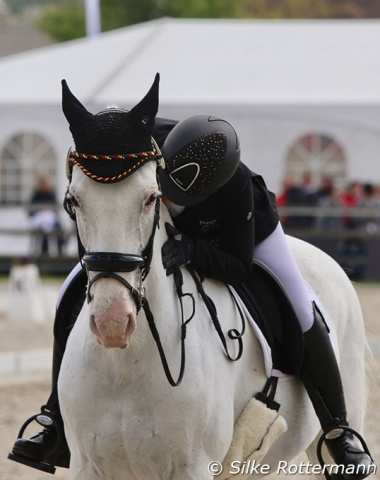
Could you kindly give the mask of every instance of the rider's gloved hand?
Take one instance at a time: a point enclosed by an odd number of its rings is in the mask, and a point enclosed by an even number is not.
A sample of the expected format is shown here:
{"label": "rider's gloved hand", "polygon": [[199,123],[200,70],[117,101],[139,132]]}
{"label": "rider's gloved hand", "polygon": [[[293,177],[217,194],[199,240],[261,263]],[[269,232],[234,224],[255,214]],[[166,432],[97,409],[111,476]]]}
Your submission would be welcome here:
{"label": "rider's gloved hand", "polygon": [[166,270],[167,277],[168,276],[174,273],[176,269],[190,262],[195,246],[192,238],[182,233],[169,223],[165,223],[165,227],[169,238],[164,244],[161,249],[163,265]]}

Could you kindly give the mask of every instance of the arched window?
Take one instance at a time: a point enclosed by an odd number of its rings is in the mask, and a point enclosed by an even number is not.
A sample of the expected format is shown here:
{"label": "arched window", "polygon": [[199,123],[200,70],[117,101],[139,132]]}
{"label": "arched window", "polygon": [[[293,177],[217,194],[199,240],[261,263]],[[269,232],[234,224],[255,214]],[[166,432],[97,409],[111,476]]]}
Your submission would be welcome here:
{"label": "arched window", "polygon": [[56,166],[57,162],[55,153],[51,145],[45,138],[38,134],[31,132],[24,132],[16,135],[9,139],[0,152],[0,204],[21,203],[28,202],[39,176],[49,177],[53,187],[55,187],[56,175]]}
{"label": "arched window", "polygon": [[289,150],[286,160],[286,174],[292,174],[296,181],[300,182],[305,175],[309,175],[313,184],[318,186],[323,178],[327,177],[331,178],[336,186],[341,186],[345,184],[347,173],[347,163],[344,151],[341,145],[333,138],[328,135],[319,133],[310,133],[297,140]]}

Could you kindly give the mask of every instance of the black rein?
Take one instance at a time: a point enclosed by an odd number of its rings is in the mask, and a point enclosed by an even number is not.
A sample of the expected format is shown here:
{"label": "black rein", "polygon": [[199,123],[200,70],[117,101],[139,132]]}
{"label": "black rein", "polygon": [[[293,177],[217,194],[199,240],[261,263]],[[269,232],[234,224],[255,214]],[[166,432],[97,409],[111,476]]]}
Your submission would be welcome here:
{"label": "black rein", "polygon": [[[160,202],[158,197],[156,201],[154,226],[151,235],[143,252],[142,256],[131,254],[127,254],[111,252],[97,252],[85,253],[82,259],[87,271],[94,271],[99,272],[89,281],[87,291],[87,299],[88,303],[92,301],[91,288],[94,283],[101,278],[111,278],[120,282],[131,292],[137,307],[137,312],[143,308],[153,337],[156,343],[162,364],[167,378],[171,386],[178,386],[181,382],[184,374],[186,357],[185,352],[186,327],[188,323],[193,317],[195,312],[194,301],[193,302],[193,311],[190,317],[185,321],[182,302],[182,297],[190,294],[183,294],[178,288],[177,290],[180,301],[182,317],[181,328],[181,362],[179,374],[177,380],[174,379],[171,373],[156,325],[148,301],[145,296],[142,284],[149,272],[153,254],[153,246],[156,228],[159,228],[159,222]],[[138,289],[134,287],[124,278],[116,272],[132,272],[139,268],[141,269],[141,274],[140,285]]]}
{"label": "black rein", "polygon": [[[186,326],[195,315],[195,302],[192,294],[182,292],[182,273],[179,268],[175,273],[174,278],[181,309],[181,359],[180,370],[176,381],[171,373],[161,341],[159,333],[142,284],[149,272],[153,254],[153,247],[156,230],[159,226],[160,199],[157,198],[155,209],[155,217],[152,232],[147,244],[141,256],[140,255],[109,252],[97,252],[85,253],[82,259],[88,273],[92,271],[99,272],[91,280],[88,274],[89,281],[87,291],[87,299],[88,303],[92,301],[91,288],[94,283],[101,278],[111,278],[120,282],[131,292],[137,307],[137,313],[143,308],[153,337],[156,343],[165,374],[171,386],[178,386],[181,382],[184,374],[186,357],[185,352]],[[210,313],[214,326],[222,342],[227,358],[232,361],[239,360],[243,351],[243,344],[242,339],[245,329],[244,317],[235,299],[235,303],[241,316],[243,327],[241,333],[234,329],[228,332],[229,338],[238,341],[238,352],[236,357],[231,357],[228,351],[226,340],[222,331],[213,302],[204,292],[202,284],[193,270],[188,268],[197,286],[198,291]],[[141,275],[139,288],[135,288],[124,278],[116,272],[130,272],[141,269]],[[187,296],[192,299],[193,311],[188,319],[184,320],[183,298]]]}

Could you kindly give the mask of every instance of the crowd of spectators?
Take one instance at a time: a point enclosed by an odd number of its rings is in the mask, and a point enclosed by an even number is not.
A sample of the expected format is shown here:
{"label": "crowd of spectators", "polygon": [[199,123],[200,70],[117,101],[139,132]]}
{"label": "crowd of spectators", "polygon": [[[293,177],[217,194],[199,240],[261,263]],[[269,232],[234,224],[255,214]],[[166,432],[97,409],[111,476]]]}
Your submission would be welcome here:
{"label": "crowd of spectators", "polygon": [[[323,178],[319,185],[313,185],[310,174],[305,174],[301,182],[296,182],[293,175],[289,174],[284,178],[282,191],[277,196],[277,203],[279,207],[309,207],[298,214],[291,214],[282,216],[282,222],[285,229],[349,230],[363,230],[370,234],[380,233],[380,186],[370,182],[351,181],[345,188],[337,188],[332,179],[327,177]],[[310,211],[310,207],[319,207],[314,211]],[[352,209],[352,213],[346,211]]]}

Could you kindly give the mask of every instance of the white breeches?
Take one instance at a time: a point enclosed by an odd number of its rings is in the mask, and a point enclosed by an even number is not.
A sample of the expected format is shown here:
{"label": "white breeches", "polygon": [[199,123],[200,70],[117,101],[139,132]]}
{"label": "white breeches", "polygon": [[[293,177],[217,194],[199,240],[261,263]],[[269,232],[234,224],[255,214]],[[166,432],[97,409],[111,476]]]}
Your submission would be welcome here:
{"label": "white breeches", "polygon": [[303,278],[288,245],[284,232],[280,223],[279,223],[271,235],[255,246],[254,257],[270,268],[280,281],[293,305],[303,332],[307,331],[311,328],[314,321],[313,308],[312,302],[314,299],[313,295]]}

